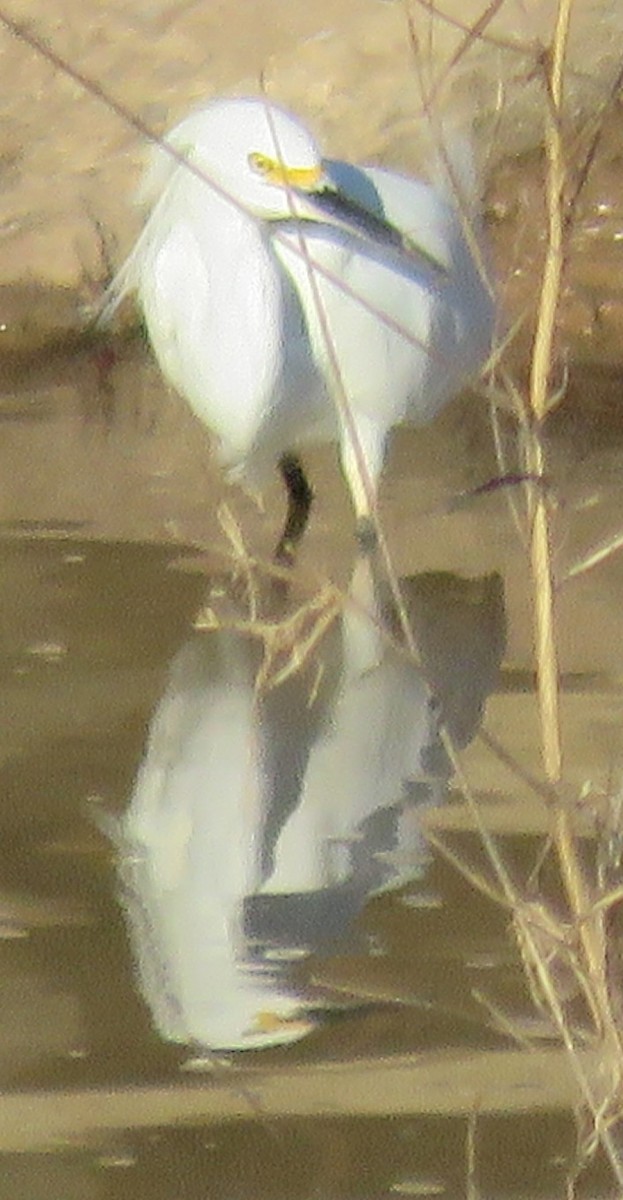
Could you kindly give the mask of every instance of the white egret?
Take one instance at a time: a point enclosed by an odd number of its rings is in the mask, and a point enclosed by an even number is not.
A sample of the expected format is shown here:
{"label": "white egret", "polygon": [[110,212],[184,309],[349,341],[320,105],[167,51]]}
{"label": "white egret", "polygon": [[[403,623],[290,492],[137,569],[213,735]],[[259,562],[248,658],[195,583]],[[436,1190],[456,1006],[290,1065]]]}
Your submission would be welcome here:
{"label": "white egret", "polygon": [[[278,553],[287,559],[305,528],[312,495],[295,451],[309,441],[337,441],[361,536],[371,533],[370,517],[390,429],[401,422],[427,423],[483,363],[490,349],[493,320],[492,296],[472,247],[478,243],[477,221],[470,240],[450,188],[435,186],[382,169],[323,159],[315,140],[299,120],[265,98],[214,99],[184,119],[164,140],[174,155],[159,147],[143,187],[143,198],[155,201],[139,239],[110,288],[105,312],[109,313],[126,293],[137,292],[151,343],[163,373],[214,435],[221,463],[256,486],[278,461],[288,489],[288,516]],[[454,171],[470,189],[471,165],[456,162]]]}

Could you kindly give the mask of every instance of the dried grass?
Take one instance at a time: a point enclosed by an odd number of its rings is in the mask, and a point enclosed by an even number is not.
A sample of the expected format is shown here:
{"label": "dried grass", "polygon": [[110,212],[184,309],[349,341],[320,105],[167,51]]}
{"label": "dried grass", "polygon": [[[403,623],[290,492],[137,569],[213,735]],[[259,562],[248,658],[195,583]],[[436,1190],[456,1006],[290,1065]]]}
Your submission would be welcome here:
{"label": "dried grass", "polygon": [[[573,0],[559,0],[552,44],[544,48],[534,67],[542,72],[545,121],[544,183],[546,240],[527,398],[515,396],[514,411],[527,414],[527,435],[523,439],[528,552],[532,580],[535,671],[545,793],[551,824],[551,842],[557,856],[566,899],[566,912],[562,916],[544,897],[529,900],[514,886],[496,845],[479,818],[476,804],[460,778],[459,783],[472,809],[501,895],[497,899],[511,910],[513,926],[534,1005],[551,1019],[569,1055],[590,1120],[582,1125],[577,1167],[569,1187],[574,1188],[578,1173],[600,1144],[606,1154],[618,1188],[623,1188],[623,1146],[620,1116],[623,1055],[620,981],[610,967],[618,952],[609,938],[608,914],[620,897],[620,888],[607,892],[586,870],[574,830],[573,811],[564,794],[564,763],[560,711],[560,687],[556,621],[556,588],[552,557],[552,509],[547,490],[534,482],[548,479],[548,467],[544,428],[546,418],[561,397],[551,389],[556,373],[556,329],[572,218],[580,191],[590,172],[606,108],[601,111],[588,138],[588,149],[582,162],[571,171],[567,159],[564,93],[565,57]],[[475,875],[444,842],[433,836],[434,844],[478,889],[491,896],[497,892],[491,881]],[[620,537],[613,537],[568,571],[567,580],[591,568],[620,547]],[[586,1073],[579,1052],[589,1041],[598,1054],[598,1069]],[[583,997],[590,1023],[580,1026],[570,1011],[579,994]],[[525,527],[515,506],[512,517],[521,532]]]}

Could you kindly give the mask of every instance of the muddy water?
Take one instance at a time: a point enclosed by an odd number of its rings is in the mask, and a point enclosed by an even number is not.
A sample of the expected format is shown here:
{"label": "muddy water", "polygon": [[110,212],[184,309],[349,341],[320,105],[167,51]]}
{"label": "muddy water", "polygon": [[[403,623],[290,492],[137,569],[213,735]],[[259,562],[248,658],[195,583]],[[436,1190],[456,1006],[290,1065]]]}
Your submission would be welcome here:
{"label": "muddy water", "polygon": [[[215,482],[205,463],[204,437],[177,407],[159,407],[152,368],[133,360],[115,368],[122,391],[110,430],[83,414],[93,400],[90,362],[68,362],[34,391],[24,382],[5,403],[0,584],[2,592],[2,779],[0,1072],[6,1089],[0,1197],[110,1197],[464,1195],[470,1173],[483,1194],[558,1195],[573,1149],[573,1082],[544,1030],[543,1055],[519,1051],[491,1010],[530,1028],[534,1016],[504,915],[439,860],[412,889],[370,902],[361,923],[363,943],[305,967],[311,977],[357,1003],[297,1046],[247,1055],[201,1081],[178,1070],[183,1054],[159,1041],[136,994],[125,934],[116,904],[110,848],[90,820],[91,801],[122,809],[142,752],[149,715],[161,691],[168,662],[183,639],[228,543],[215,514],[217,499],[226,499],[250,546],[269,547],[280,518],[278,488],[266,500],[266,509]],[[525,766],[538,767],[525,565],[503,493],[466,501],[450,512],[449,501],[496,473],[483,403],[466,398],[431,430],[398,438],[382,502],[390,544],[400,572],[449,570],[471,575],[499,570],[505,579],[509,632],[505,673],[488,709],[487,725]],[[577,790],[587,778],[603,783],[620,758],[620,562],[615,558],[562,594],[562,633],[569,784]],[[464,755],[471,781],[485,793],[483,808],[520,875],[528,874],[547,822],[539,802],[476,742]],[[320,500],[301,568],[313,578],[344,574],[353,528],[331,454],[319,452],[311,461]],[[615,429],[609,446],[598,445],[582,468],[607,494],[567,521],[582,492],[577,477],[562,510],[564,562],[618,520]],[[460,801],[438,813],[436,824],[460,830],[468,820]],[[467,832],[458,844],[473,863],[481,860],[477,839]]]}
{"label": "muddy water", "polygon": [[[210,464],[207,437],[178,402],[165,394],[142,346],[134,344],[110,357],[87,351],[14,355],[7,367],[0,407],[0,706],[0,937],[0,1200],[207,1197],[561,1196],[574,1151],[574,1084],[565,1062],[531,1003],[504,914],[436,856],[414,884],[369,902],[351,945],[301,966],[302,978],[350,1002],[297,1046],[231,1057],[201,1077],[179,1069],[187,1055],[159,1040],[138,995],[119,909],[111,850],[93,820],[94,803],[119,812],[127,801],[169,661],[186,636],[199,605],[241,550],[268,556],[281,520],[282,499],[276,484],[261,500],[227,488]],[[532,676],[530,604],[525,555],[513,522],[508,489],[468,495],[499,472],[485,399],[464,396],[429,430],[398,435],[380,500],[387,537],[398,574],[449,571],[468,576],[499,572],[504,579],[508,633],[504,670],[487,709],[486,725],[524,769],[540,770]],[[560,578],[590,547],[619,531],[623,485],[618,273],[620,173],[613,172],[614,141],[580,217],[576,283],[563,317],[563,339],[571,354],[568,397],[550,425],[552,487],[557,495],[556,564]],[[594,570],[563,584],[559,598],[566,783],[572,798],[588,783],[606,789],[620,769],[623,747],[622,556],[614,555]],[[536,794],[476,738],[462,758],[483,815],[520,880],[528,877],[547,829],[547,815]],[[353,520],[331,452],[309,455],[318,500],[299,566],[306,587],[348,579]],[[526,231],[533,163],[498,185],[496,238],[514,253]],[[428,817],[472,865],[484,859],[467,807],[458,796]],[[531,291],[526,267],[512,274],[513,303],[520,308]],[[447,614],[450,595],[424,595],[433,623]],[[512,471],[515,424],[502,413],[502,432]],[[606,1186],[597,1165],[581,1185],[590,1196]],[[516,1034],[540,1033],[539,1049],[522,1050]]]}

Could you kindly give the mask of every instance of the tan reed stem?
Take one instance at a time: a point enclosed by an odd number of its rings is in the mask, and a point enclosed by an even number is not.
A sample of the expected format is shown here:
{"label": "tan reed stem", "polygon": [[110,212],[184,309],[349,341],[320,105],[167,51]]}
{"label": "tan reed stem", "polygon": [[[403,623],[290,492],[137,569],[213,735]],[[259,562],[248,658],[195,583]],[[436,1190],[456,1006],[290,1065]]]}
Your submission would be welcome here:
{"label": "tan reed stem", "polygon": [[[561,122],[565,57],[573,0],[559,0],[553,40],[546,59],[548,95],[545,120],[547,241],[531,366],[530,385],[530,402],[534,423],[528,465],[531,475],[542,478],[545,473],[545,453],[541,436],[542,423],[547,414],[550,401],[550,379],[557,314],[565,254],[566,175]],[[531,499],[531,530],[530,549],[534,596],[534,620],[537,688],[541,727],[543,763],[547,779],[555,787],[561,782],[563,753],[561,736],[559,674],[555,624],[555,603],[552,566],[550,512],[546,494],[541,488]],[[589,916],[592,899],[581,864],[568,810],[561,801],[553,807],[554,836],[563,880],[570,907],[575,917],[580,920],[579,933],[590,982],[587,993],[597,1028],[603,1030],[612,1024],[605,969],[605,945],[602,921]]]}

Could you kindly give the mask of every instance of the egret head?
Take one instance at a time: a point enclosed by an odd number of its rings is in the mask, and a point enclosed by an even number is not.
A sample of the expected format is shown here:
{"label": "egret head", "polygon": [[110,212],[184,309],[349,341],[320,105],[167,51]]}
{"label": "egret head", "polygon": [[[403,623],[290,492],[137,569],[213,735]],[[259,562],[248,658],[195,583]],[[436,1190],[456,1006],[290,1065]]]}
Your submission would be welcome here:
{"label": "egret head", "polygon": [[193,113],[176,128],[171,143],[188,155],[189,160],[199,167],[234,199],[256,216],[265,219],[283,219],[292,215],[292,192],[312,192],[323,186],[325,179],[320,152],[313,138],[303,125],[285,110],[262,98],[234,98],[214,101]]}
{"label": "egret head", "polygon": [[[267,221],[280,221],[295,217],[337,227],[347,233],[415,257],[418,262],[443,274],[443,267],[418,246],[414,245],[380,213],[350,194],[337,184],[313,137],[303,124],[287,111],[266,98],[217,99],[190,114],[165,140],[232,200],[254,218]],[[170,159],[162,173],[160,154],[141,191],[141,199],[156,197],[174,168]]]}

